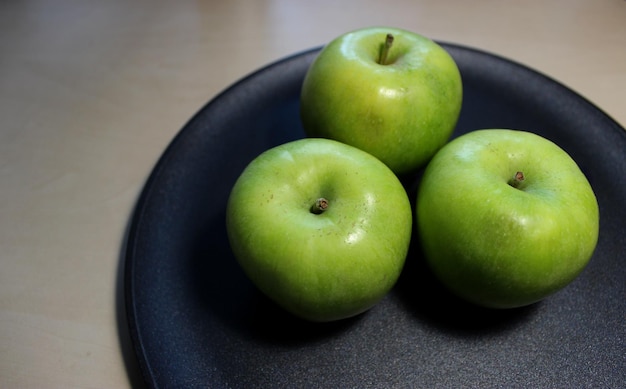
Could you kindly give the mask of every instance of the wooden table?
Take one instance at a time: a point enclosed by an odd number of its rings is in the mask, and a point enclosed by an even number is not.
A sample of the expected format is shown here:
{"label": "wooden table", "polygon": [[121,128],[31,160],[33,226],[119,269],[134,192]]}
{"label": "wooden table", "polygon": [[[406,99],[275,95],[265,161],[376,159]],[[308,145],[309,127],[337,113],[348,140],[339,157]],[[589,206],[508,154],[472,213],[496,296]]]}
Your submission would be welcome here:
{"label": "wooden table", "polygon": [[202,105],[239,78],[274,60],[324,43],[349,30],[372,25],[387,25],[410,29],[435,39],[476,47],[516,60],[554,78],[586,97],[624,126],[626,122],[626,1],[620,0],[439,1],[435,0],[407,1],[175,1],[134,2],[117,0],[95,2],[26,0],[0,3],[0,388],[44,388],[94,387],[111,388],[138,386],[141,382],[129,341],[122,300],[123,241],[133,205],[156,160],[183,125]]}

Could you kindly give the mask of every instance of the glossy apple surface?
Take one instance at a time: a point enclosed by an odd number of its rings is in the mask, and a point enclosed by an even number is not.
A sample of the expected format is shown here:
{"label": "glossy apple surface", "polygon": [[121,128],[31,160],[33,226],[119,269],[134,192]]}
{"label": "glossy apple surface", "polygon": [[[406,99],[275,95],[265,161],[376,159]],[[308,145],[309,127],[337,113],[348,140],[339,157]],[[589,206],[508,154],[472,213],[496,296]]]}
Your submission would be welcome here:
{"label": "glossy apple surface", "polygon": [[[439,45],[427,38],[409,31],[387,27],[361,29],[338,37],[323,48],[310,67],[305,77],[301,93],[301,116],[304,128],[308,136],[335,139],[366,151],[383,161],[397,174],[404,174],[423,166],[450,138],[458,119],[462,101],[462,86],[460,74],[456,64],[449,54]],[[392,34],[394,40],[382,64],[381,55],[387,34]]]}
{"label": "glossy apple surface", "polygon": [[[332,140],[308,138],[287,143],[266,151],[251,162],[238,179],[231,192],[227,207],[227,232],[232,249],[239,263],[247,275],[260,290],[289,312],[312,321],[332,321],[356,315],[369,309],[385,296],[397,281],[405,262],[412,230],[412,212],[407,193],[392,171],[376,158],[358,149]],[[326,208],[319,207],[318,199],[325,199]]]}
{"label": "glossy apple surface", "polygon": [[455,294],[478,305],[496,308],[510,308],[528,305],[543,299],[566,286],[585,268],[596,246],[599,230],[599,209],[592,187],[573,159],[561,148],[544,138],[528,132],[512,130],[487,129],[471,132],[452,141],[439,151],[427,166],[418,192],[416,212],[417,227],[426,260],[438,278]]}

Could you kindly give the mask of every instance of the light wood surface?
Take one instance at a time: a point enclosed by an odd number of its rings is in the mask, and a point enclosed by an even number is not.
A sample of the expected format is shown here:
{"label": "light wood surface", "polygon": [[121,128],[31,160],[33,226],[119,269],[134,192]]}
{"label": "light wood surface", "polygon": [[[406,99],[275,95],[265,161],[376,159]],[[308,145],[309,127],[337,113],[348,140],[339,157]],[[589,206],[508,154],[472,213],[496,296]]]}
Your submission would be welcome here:
{"label": "light wood surface", "polygon": [[212,97],[240,78],[274,60],[322,44],[349,30],[372,25],[386,25],[410,29],[435,39],[472,46],[516,60],[554,78],[586,97],[624,126],[626,122],[626,0],[442,1],[438,0],[404,1],[240,1],[131,1],[28,0],[0,2],[0,388],[122,388],[141,384],[130,346],[123,312],[121,275],[123,238],[133,205],[158,157],[187,120]]}

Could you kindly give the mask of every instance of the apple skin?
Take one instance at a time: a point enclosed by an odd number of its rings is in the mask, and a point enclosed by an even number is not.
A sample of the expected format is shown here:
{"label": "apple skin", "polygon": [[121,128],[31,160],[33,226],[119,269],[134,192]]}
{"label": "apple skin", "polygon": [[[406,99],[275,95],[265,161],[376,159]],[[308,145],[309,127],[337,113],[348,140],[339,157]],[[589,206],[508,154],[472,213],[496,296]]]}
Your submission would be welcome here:
{"label": "apple skin", "polygon": [[[406,191],[393,172],[379,160],[365,152],[333,140],[306,138],[277,146],[261,154],[248,165],[233,187],[227,205],[226,226],[231,247],[243,271],[261,291],[285,309],[297,316],[311,321],[326,322],[354,316],[367,310],[380,301],[395,284],[403,268],[411,236],[413,222],[411,205]],[[321,214],[311,213],[311,207],[319,197],[328,200],[328,208]]]}
{"label": "apple skin", "polygon": [[[437,277],[455,294],[473,303],[490,308],[513,308],[532,304],[562,289],[577,277],[590,260],[597,243],[599,231],[599,215],[598,204],[591,186],[573,159],[563,150],[551,141],[529,132],[501,129],[486,129],[471,132],[456,138],[441,149],[426,167],[418,192],[416,211],[417,230],[426,260]],[[525,176],[517,188],[508,184],[519,170]]]}
{"label": "apple skin", "polygon": [[[462,85],[460,73],[454,60],[443,48],[428,38],[402,29],[383,27],[371,27],[350,32],[337,38],[324,47],[309,68],[304,79],[301,94],[301,117],[304,129],[308,136],[334,139],[369,152],[385,163],[397,174],[405,174],[421,168],[449,140],[459,117],[462,100]],[[382,46],[388,33],[394,34],[394,41],[385,66],[378,63]]]}

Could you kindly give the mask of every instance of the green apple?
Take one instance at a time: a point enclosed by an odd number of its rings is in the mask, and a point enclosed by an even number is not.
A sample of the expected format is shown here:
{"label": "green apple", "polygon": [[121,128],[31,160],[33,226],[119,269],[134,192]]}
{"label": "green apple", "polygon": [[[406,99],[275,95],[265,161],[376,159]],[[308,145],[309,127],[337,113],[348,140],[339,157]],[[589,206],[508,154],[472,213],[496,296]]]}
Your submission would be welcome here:
{"label": "green apple", "polygon": [[510,308],[528,305],[541,300],[563,288],[576,278],[589,262],[596,245],[599,232],[599,213],[597,201],[591,186],[573,159],[556,144],[536,134],[519,130],[486,129],[471,132],[456,138],[441,149],[426,167],[418,192],[416,211],[417,228],[426,260],[437,277],[455,294],[478,305],[495,308]]}
{"label": "green apple", "polygon": [[460,73],[454,60],[440,45],[425,37],[406,30],[383,27],[357,30],[338,37],[323,48],[306,73],[301,92],[301,119],[307,136],[335,139],[366,151],[383,161],[397,174],[404,174],[422,167],[449,139],[458,120],[462,101],[462,85]]}
{"label": "green apple", "polygon": [[235,183],[228,200],[226,220],[228,236],[234,254],[245,273],[260,290],[286,310],[302,318],[313,321],[333,321],[353,316],[368,310],[384,297],[397,281],[405,262],[412,230],[412,211],[408,195],[396,176],[387,166],[366,152],[342,143],[326,139],[305,138],[280,145],[261,154],[249,164]]}

